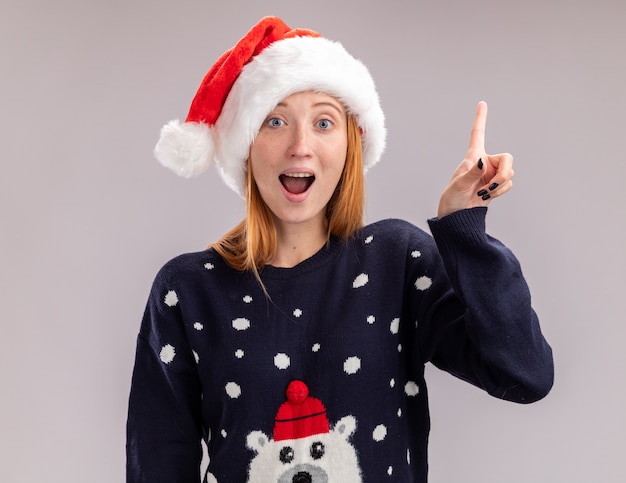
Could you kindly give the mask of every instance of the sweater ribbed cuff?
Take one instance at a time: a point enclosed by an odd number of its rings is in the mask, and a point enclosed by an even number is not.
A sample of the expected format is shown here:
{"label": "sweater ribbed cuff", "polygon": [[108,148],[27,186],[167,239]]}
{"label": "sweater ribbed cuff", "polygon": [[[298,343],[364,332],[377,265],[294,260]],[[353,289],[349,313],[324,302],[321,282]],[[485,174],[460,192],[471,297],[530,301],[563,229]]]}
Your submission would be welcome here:
{"label": "sweater ribbed cuff", "polygon": [[455,212],[440,219],[436,218],[429,219],[428,222],[431,232],[438,245],[443,245],[449,247],[461,244],[467,246],[483,245],[486,240],[486,219],[487,207],[476,207]]}

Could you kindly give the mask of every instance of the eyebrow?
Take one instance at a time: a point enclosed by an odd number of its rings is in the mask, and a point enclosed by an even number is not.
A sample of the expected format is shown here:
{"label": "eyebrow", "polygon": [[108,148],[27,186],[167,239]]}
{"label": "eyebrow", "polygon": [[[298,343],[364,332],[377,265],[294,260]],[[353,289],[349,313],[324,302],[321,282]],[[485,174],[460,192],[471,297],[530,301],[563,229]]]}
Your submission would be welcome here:
{"label": "eyebrow", "polygon": [[322,106],[328,106],[332,108],[337,111],[340,115],[343,115],[344,114],[342,110],[335,104],[330,102],[326,102],[322,101],[322,102],[317,103],[313,106],[315,107]]}
{"label": "eyebrow", "polygon": [[[338,114],[343,115],[344,113],[341,108],[337,106],[337,104],[330,102],[325,101],[321,101],[314,104],[313,107],[318,107],[325,106],[333,108]],[[283,107],[287,108],[288,104],[283,101],[282,101],[278,103],[276,107]]]}

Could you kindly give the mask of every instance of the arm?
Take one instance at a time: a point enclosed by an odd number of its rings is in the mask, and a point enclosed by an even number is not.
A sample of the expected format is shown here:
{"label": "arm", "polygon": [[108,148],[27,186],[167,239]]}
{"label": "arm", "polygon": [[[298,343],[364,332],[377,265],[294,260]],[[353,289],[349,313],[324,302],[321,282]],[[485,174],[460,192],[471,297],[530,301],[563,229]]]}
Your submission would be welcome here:
{"label": "arm", "polygon": [[486,206],[494,199],[508,192],[512,188],[513,158],[510,154],[487,155],[484,147],[487,104],[481,101],[478,105],[467,152],[464,159],[454,173],[440,200],[437,219],[428,221],[453,292],[429,302],[433,306],[429,313],[432,323],[426,327],[424,338],[430,346],[422,348],[435,365],[483,388],[493,395],[519,402],[531,402],[545,396],[552,386],[554,370],[551,349],[543,337],[536,314],[531,306],[530,294],[517,260],[505,246],[485,233]]}
{"label": "arm", "polygon": [[135,363],[130,394],[127,428],[127,482],[177,482],[200,481],[201,441],[202,431],[200,401],[200,386],[196,371],[195,361],[184,331],[179,304],[172,294],[177,292],[163,269],[155,281],[148,302],[138,338]]}
{"label": "arm", "polygon": [[422,351],[436,366],[484,389],[493,396],[521,403],[533,402],[545,396],[552,386],[554,369],[551,349],[541,332],[537,316],[531,306],[530,293],[516,258],[505,246],[485,233],[484,219],[487,208],[476,208],[457,212],[441,220],[430,220],[429,224],[442,257],[447,278],[437,283],[452,286],[452,291],[433,290],[432,295],[437,297],[430,300],[429,324],[425,324],[422,340],[429,344]]}

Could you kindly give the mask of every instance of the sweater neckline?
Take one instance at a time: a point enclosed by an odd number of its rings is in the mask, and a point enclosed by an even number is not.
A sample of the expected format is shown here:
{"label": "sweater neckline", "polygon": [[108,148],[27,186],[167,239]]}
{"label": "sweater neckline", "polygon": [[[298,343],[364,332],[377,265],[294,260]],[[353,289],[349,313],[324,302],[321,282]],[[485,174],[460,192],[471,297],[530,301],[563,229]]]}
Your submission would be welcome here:
{"label": "sweater neckline", "polygon": [[335,236],[331,236],[328,242],[321,247],[315,254],[299,263],[293,267],[278,267],[270,265],[264,266],[259,272],[262,280],[268,279],[277,279],[284,280],[292,278],[314,270],[323,265],[335,259],[346,244]]}

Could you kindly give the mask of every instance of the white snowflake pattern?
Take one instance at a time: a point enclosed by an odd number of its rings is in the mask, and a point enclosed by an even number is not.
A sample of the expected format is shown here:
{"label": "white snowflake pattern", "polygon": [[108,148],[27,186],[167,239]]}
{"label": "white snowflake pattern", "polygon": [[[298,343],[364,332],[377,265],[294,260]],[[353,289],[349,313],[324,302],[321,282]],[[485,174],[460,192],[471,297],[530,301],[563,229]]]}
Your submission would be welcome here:
{"label": "white snowflake pattern", "polygon": [[381,424],[379,424],[374,430],[372,435],[374,440],[375,441],[379,442],[384,440],[387,434],[387,429],[385,425]]}
{"label": "white snowflake pattern", "polygon": [[389,466],[387,470],[387,474],[390,476],[392,476],[393,472],[393,467],[391,466]]}
{"label": "white snowflake pattern", "polygon": [[390,332],[395,335],[396,334],[397,334],[399,330],[399,326],[400,320],[399,318],[395,318],[391,321],[390,328]]}
{"label": "white snowflake pattern", "polygon": [[161,361],[167,364],[171,363],[174,359],[176,354],[175,348],[171,345],[167,344],[162,347],[162,348],[160,352],[160,357]]}
{"label": "white snowflake pattern", "polygon": [[222,429],[221,432],[221,436],[225,439],[227,436],[227,431],[224,429]]}
{"label": "white snowflake pattern", "polygon": [[373,235],[371,235],[367,237],[364,241],[365,244],[370,244],[373,240]]}
{"label": "white snowflake pattern", "polygon": [[228,382],[225,387],[225,388],[227,395],[233,399],[237,399],[241,394],[242,392],[241,388],[237,383],[233,382]]}
{"label": "white snowflake pattern", "polygon": [[415,288],[420,291],[424,291],[428,289],[432,284],[432,279],[426,276],[422,276],[418,278],[417,279],[415,283]]}
{"label": "white snowflake pattern", "polygon": [[391,388],[394,388],[395,386],[395,380],[393,377],[390,381],[390,383],[389,383]]}
{"label": "white snowflake pattern", "polygon": [[369,279],[367,274],[363,273],[361,273],[354,279],[353,284],[353,288],[359,288],[364,286],[368,283]]}
{"label": "white snowflake pattern", "polygon": [[315,343],[314,345],[313,343],[312,350],[313,352],[317,352],[319,351],[321,347],[319,343]]}
{"label": "white snowflake pattern", "polygon": [[274,363],[277,368],[281,370],[287,369],[290,365],[290,358],[287,354],[283,353],[279,353],[275,355],[274,359]]}
{"label": "white snowflake pattern", "polygon": [[397,348],[398,352],[402,352],[402,345],[400,344],[399,343]]}
{"label": "white snowflake pattern", "polygon": [[244,357],[244,351],[241,349],[237,349],[234,354],[236,358],[241,359]]}
{"label": "white snowflake pattern", "polygon": [[416,258],[422,257],[421,256],[421,252],[417,250],[415,250],[411,252],[411,257]]}
{"label": "white snowflake pattern", "polygon": [[303,313],[301,309],[297,308],[293,311],[293,315],[297,318],[301,317],[302,313]]}
{"label": "white snowflake pattern", "polygon": [[370,325],[374,323],[375,321],[375,316],[373,315],[369,315],[367,318],[368,325],[369,323]]}
{"label": "white snowflake pattern", "polygon": [[243,298],[243,302],[247,304],[251,303],[253,300],[253,298],[249,295],[245,295]]}
{"label": "white snowflake pattern", "polygon": [[199,363],[199,357],[198,353],[194,350],[192,350],[193,355],[196,363]]}
{"label": "white snowflake pattern", "polygon": [[416,396],[419,392],[419,386],[413,381],[408,381],[405,385],[405,392],[407,396]]}
{"label": "white snowflake pattern", "polygon": [[171,290],[169,291],[168,291],[164,299],[165,304],[171,307],[176,306],[179,301],[178,297],[175,291]]}
{"label": "white snowflake pattern", "polygon": [[347,374],[352,375],[356,373],[360,370],[361,366],[361,361],[359,357],[354,356],[347,358],[344,364],[344,370]]}
{"label": "white snowflake pattern", "polygon": [[202,323],[198,322],[195,322],[193,326],[197,331],[201,331],[204,327]]}
{"label": "white snowflake pattern", "polygon": [[205,264],[204,263],[204,267],[208,270],[212,270],[214,267],[215,266],[211,263],[209,262]]}
{"label": "white snowflake pattern", "polygon": [[244,318],[237,318],[232,321],[232,325],[236,330],[241,331],[247,330],[250,326],[250,322],[248,319]]}
{"label": "white snowflake pattern", "polygon": [[400,408],[398,408],[397,412],[397,416],[399,419],[402,415],[402,409]]}

